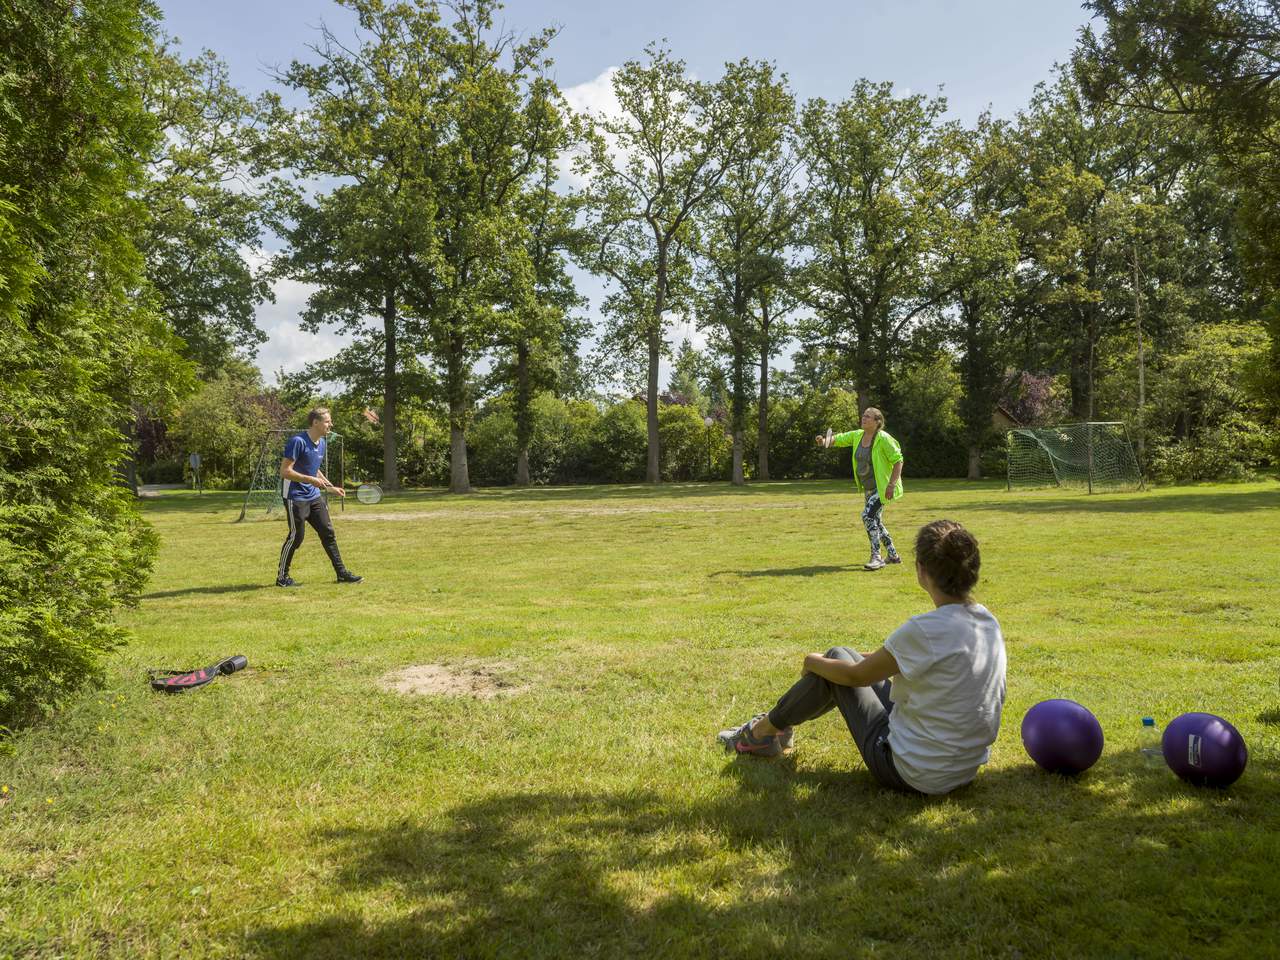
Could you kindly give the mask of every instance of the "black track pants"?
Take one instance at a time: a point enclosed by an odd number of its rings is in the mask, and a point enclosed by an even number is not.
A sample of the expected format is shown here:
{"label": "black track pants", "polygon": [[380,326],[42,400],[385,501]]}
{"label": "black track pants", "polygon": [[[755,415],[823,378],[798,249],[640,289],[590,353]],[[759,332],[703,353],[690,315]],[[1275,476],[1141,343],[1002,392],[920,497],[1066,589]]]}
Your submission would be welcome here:
{"label": "black track pants", "polygon": [[277,575],[277,581],[288,576],[294,554],[303,541],[307,523],[314,528],[337,574],[341,574],[345,569],[337,546],[336,537],[325,498],[321,496],[309,501],[286,500],[285,504],[289,528],[281,550]]}

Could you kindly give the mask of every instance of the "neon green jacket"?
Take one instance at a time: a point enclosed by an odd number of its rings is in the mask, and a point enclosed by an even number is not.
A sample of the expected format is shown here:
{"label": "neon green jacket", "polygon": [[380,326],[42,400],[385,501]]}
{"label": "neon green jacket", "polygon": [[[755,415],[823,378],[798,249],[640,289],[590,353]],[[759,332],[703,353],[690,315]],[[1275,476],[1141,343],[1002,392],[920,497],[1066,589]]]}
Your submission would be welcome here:
{"label": "neon green jacket", "polygon": [[[895,485],[892,501],[887,501],[885,495],[888,481],[894,465],[903,460],[900,446],[894,438],[882,429],[877,432],[871,446],[872,464],[878,493],[882,502],[895,502],[903,496],[903,488],[900,477]],[[855,447],[860,443],[864,433],[862,429],[855,430],[835,435],[832,440],[832,447]],[[855,469],[852,473],[860,491],[864,490]]]}

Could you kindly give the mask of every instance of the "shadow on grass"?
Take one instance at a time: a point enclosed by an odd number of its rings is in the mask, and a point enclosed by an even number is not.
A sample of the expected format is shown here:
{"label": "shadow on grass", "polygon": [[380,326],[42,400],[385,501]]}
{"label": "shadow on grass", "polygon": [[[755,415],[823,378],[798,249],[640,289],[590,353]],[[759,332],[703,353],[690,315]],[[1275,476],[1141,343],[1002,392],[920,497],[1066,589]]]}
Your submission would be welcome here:
{"label": "shadow on grass", "polygon": [[[792,762],[729,762],[723,771],[736,788],[713,799],[689,800],[639,789],[502,793],[457,805],[431,821],[326,830],[308,838],[342,906],[307,921],[248,930],[240,953],[256,957],[522,956],[766,957],[771,956],[1238,956],[1276,937],[1277,814],[1255,788],[1252,801],[1180,785],[1170,777],[1143,776],[1114,791],[1128,769],[1122,759],[1075,782],[1042,773],[1030,765],[984,774],[974,783],[941,800],[901,796],[878,788],[865,771],[798,770]],[[1248,772],[1256,780],[1276,776],[1275,763]]]}
{"label": "shadow on grass", "polygon": [[789,568],[783,568],[756,570],[728,570],[718,571],[708,574],[709,578],[732,576],[743,578],[770,577],[808,577],[851,572],[867,572],[862,564],[848,564],[844,565],[818,565]]}
{"label": "shadow on grass", "polygon": [[1210,494],[1205,492],[1169,493],[1159,491],[1137,495],[1125,495],[1123,499],[1113,499],[1105,495],[1077,495],[1048,497],[1002,492],[984,501],[976,500],[952,507],[938,506],[936,511],[993,512],[1020,514],[1066,513],[1116,514],[1207,513],[1240,513],[1258,511],[1276,511],[1280,506],[1280,487],[1274,490],[1223,491],[1219,488]]}
{"label": "shadow on grass", "polygon": [[1257,718],[1258,722],[1265,724],[1280,724],[1280,707],[1277,707],[1262,711]]}
{"label": "shadow on grass", "polygon": [[166,591],[159,591],[141,595],[141,600],[150,600],[182,596],[203,594],[208,595],[226,594],[261,590],[274,588],[274,584],[266,583],[192,587]]}

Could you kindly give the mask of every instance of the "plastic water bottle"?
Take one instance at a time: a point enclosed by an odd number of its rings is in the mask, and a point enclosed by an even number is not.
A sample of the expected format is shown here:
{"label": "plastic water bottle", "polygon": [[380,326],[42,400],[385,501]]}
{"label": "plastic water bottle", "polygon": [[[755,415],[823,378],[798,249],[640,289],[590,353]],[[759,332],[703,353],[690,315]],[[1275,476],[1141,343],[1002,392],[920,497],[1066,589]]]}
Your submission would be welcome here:
{"label": "plastic water bottle", "polygon": [[1143,717],[1139,748],[1146,766],[1156,768],[1163,767],[1165,763],[1162,747],[1162,740],[1160,731],[1152,717]]}

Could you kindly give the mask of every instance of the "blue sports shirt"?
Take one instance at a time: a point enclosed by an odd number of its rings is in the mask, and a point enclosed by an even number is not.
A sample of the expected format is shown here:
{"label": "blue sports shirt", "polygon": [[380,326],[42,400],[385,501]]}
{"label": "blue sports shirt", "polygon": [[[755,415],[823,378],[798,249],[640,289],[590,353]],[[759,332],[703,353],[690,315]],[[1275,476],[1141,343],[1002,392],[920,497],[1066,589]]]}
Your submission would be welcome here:
{"label": "blue sports shirt", "polygon": [[[313,477],[322,470],[327,442],[325,438],[313,442],[306,430],[290,437],[286,443],[282,458],[294,460],[293,467],[299,473]],[[283,495],[285,500],[310,501],[321,496],[321,492],[315,485],[288,480],[283,480]]]}

